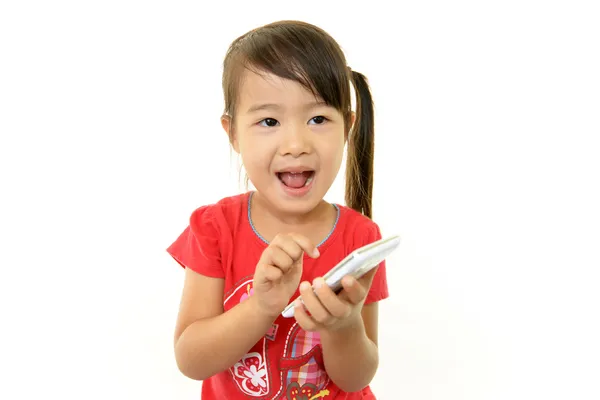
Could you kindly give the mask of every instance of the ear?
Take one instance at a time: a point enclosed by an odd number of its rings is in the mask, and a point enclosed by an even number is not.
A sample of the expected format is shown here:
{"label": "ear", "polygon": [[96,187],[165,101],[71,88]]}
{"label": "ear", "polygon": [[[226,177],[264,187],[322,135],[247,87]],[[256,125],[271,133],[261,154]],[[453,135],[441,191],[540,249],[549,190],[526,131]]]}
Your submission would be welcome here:
{"label": "ear", "polygon": [[229,141],[233,148],[238,154],[239,152],[239,144],[236,137],[233,129],[233,125],[232,121],[231,116],[227,115],[223,115],[221,118],[221,124],[228,137]]}
{"label": "ear", "polygon": [[353,111],[352,110],[350,114],[350,118],[349,129],[345,132],[345,136],[344,141],[346,142],[348,139],[349,134],[352,129],[354,128],[354,124],[356,120],[356,113]]}

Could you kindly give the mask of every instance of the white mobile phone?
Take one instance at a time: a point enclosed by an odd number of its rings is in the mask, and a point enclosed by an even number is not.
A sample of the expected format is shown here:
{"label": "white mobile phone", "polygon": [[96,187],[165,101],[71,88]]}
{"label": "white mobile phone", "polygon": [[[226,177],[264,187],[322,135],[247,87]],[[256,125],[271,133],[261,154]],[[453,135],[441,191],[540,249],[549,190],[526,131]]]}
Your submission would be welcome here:
{"label": "white mobile phone", "polygon": [[[397,249],[400,243],[400,236],[392,236],[374,242],[370,244],[357,249],[341,261],[325,275],[323,277],[327,286],[337,293],[343,289],[341,281],[344,276],[350,275],[358,279],[378,265],[388,256]],[[282,317],[289,318],[294,315],[294,302],[291,302],[282,313]]]}

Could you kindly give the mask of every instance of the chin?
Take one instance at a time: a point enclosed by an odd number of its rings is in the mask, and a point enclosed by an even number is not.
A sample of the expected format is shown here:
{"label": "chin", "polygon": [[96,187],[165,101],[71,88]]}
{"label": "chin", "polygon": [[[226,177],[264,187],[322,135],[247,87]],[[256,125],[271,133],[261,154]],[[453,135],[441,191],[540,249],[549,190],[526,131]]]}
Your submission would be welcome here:
{"label": "chin", "polygon": [[306,187],[298,188],[291,188],[287,187],[277,178],[273,184],[266,186],[264,190],[257,186],[257,190],[261,197],[274,207],[280,211],[287,214],[296,215],[309,213],[319,205],[323,199],[325,192],[320,186],[318,181],[315,177]]}

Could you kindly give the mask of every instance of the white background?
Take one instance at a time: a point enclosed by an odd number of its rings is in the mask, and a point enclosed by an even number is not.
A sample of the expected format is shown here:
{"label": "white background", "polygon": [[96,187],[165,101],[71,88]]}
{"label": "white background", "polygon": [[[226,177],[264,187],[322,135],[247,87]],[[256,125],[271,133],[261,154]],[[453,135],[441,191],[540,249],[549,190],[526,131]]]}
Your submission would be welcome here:
{"label": "white background", "polygon": [[[372,386],[381,399],[475,400],[599,398],[598,255],[600,232],[600,100],[599,17],[594,2],[570,1],[421,1],[383,4],[375,1],[221,2],[209,6],[198,1],[4,1],[0,7],[0,236],[0,399],[198,399],[201,385],[180,375],[173,358],[172,337],[184,272],[164,251],[183,229],[193,208],[239,192],[236,167],[218,120],[222,110],[221,62],[229,42],[251,28],[280,19],[302,19],[325,28],[343,45],[350,66],[370,78],[377,109],[375,216],[385,234],[400,233],[404,239],[401,249],[388,260],[391,297],[381,305],[380,369]],[[343,203],[342,174],[327,199]]]}

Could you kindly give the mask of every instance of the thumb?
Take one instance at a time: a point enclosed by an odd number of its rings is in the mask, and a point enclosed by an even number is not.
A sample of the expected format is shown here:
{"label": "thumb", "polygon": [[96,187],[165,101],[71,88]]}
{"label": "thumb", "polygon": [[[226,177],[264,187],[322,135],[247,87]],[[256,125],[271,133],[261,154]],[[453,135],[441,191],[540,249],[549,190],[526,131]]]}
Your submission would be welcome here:
{"label": "thumb", "polygon": [[294,263],[293,270],[294,273],[298,273],[301,274],[303,270],[303,261],[305,256],[306,258],[306,254],[304,252],[303,255]]}
{"label": "thumb", "polygon": [[293,265],[290,269],[287,274],[290,278],[298,278],[302,275],[303,269],[303,260],[305,255],[304,254],[296,260]]}

